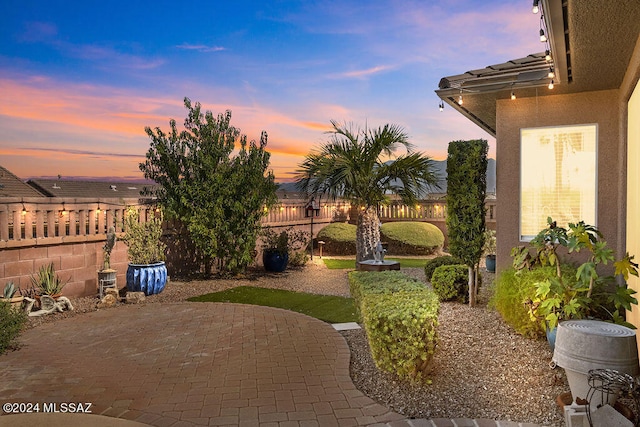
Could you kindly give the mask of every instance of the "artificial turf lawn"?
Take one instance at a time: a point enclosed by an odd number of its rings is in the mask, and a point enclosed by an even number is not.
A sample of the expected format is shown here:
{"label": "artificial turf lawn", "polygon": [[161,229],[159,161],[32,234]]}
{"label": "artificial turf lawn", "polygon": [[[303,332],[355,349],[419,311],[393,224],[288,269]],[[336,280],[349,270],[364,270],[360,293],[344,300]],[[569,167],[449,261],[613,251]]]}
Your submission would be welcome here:
{"label": "artificial turf lawn", "polygon": [[342,323],[358,321],[352,298],[313,294],[266,288],[243,286],[190,298],[187,300],[198,302],[223,302],[259,305],[286,309],[307,315],[329,323]]}
{"label": "artificial turf lawn", "polygon": [[[355,269],[355,258],[351,259],[333,259],[323,258],[325,265],[330,269]],[[425,266],[427,259],[405,258],[394,258],[385,258],[385,260],[392,261],[397,261],[401,263],[401,267],[410,268],[422,268]]]}

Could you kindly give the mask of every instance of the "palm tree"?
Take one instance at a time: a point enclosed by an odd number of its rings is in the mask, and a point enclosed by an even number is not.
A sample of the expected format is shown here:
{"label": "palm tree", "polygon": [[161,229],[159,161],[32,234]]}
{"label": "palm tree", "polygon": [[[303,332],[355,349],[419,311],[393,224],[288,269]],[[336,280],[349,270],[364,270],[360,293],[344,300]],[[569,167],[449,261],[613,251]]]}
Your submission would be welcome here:
{"label": "palm tree", "polygon": [[[332,198],[345,198],[358,210],[356,244],[357,262],[373,258],[373,251],[380,237],[378,210],[381,205],[387,203],[389,193],[397,193],[405,204],[413,206],[420,197],[427,193],[429,187],[439,188],[439,178],[434,171],[433,159],[418,152],[413,152],[406,133],[400,126],[387,124],[374,130],[355,128],[351,125],[341,125],[331,120],[333,130],[327,132],[330,136],[329,141],[307,155],[297,171],[296,182],[298,188],[308,194],[324,194]],[[403,145],[407,153],[394,157],[395,152]]]}

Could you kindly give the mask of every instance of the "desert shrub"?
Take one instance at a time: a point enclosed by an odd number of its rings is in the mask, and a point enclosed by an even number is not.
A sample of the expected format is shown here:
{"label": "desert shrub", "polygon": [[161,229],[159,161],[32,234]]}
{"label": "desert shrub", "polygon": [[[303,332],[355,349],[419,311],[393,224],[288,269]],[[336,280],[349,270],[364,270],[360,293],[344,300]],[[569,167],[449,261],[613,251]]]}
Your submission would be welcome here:
{"label": "desert shrub", "polygon": [[11,307],[11,302],[0,301],[0,354],[2,354],[16,345],[16,341],[21,331],[23,326],[27,319],[26,313]]}
{"label": "desert shrub", "polygon": [[420,282],[396,271],[388,272],[350,272],[349,277],[350,287],[366,331],[373,358],[379,369],[410,379],[422,379],[436,347],[437,339],[436,329],[438,320],[439,302],[435,293]]}
{"label": "desert shrub", "polygon": [[324,241],[325,243],[323,249],[324,253],[336,255],[352,255],[356,254],[356,226],[352,224],[342,223],[331,223],[319,231],[317,235],[317,241]]}
{"label": "desert shrub", "polygon": [[289,258],[288,264],[293,267],[301,267],[305,265],[309,260],[309,256],[307,252],[305,251],[295,251],[293,252],[292,252]]}
{"label": "desert shrub", "polygon": [[455,300],[464,303],[468,302],[469,288],[468,267],[464,265],[444,265],[436,268],[432,276],[431,283],[435,292],[441,301],[448,301]]}
{"label": "desert shrub", "polygon": [[455,257],[448,255],[438,257],[428,260],[424,268],[425,270],[425,276],[427,281],[431,282],[432,277],[434,272],[437,267],[445,265],[458,265],[465,264],[461,260]]}
{"label": "desert shrub", "polygon": [[[489,304],[498,311],[504,320],[508,324],[518,333],[524,336],[533,338],[543,336],[545,328],[540,322],[532,322],[529,312],[529,308],[525,305],[525,301],[534,299],[536,289],[534,284],[556,276],[556,266],[548,266],[531,269],[533,270],[523,269],[518,272],[513,268],[505,269],[496,277],[494,292]],[[562,273],[563,277],[575,277],[576,269],[569,265],[562,265]]]}
{"label": "desert shrub", "polygon": [[439,228],[432,224],[424,222],[390,222],[382,225],[381,230],[381,239],[388,244],[387,250],[389,254],[429,255],[441,250],[444,243],[444,236],[442,232]]}

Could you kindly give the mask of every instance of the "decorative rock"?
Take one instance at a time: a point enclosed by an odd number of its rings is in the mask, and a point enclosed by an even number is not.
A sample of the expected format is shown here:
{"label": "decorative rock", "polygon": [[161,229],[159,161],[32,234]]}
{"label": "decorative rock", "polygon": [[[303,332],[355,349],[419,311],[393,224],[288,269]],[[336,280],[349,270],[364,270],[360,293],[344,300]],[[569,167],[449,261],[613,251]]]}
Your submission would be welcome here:
{"label": "decorative rock", "polygon": [[126,297],[126,303],[131,304],[137,304],[145,301],[146,297],[144,292],[127,292]]}
{"label": "decorative rock", "polygon": [[114,296],[113,293],[107,293],[102,299],[99,305],[100,308],[104,308],[111,307],[117,304],[117,296]]}

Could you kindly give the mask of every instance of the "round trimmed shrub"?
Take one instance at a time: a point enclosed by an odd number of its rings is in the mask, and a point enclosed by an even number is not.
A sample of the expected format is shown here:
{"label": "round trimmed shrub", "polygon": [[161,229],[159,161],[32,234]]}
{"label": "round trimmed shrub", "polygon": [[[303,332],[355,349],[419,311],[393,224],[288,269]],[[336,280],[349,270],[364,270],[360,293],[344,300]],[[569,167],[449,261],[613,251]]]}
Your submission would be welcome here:
{"label": "round trimmed shrub", "polygon": [[435,253],[441,250],[444,243],[444,236],[441,230],[434,225],[426,222],[406,222],[391,222],[383,224],[381,228],[381,239],[388,243],[387,251],[391,254],[398,255],[427,255]]}
{"label": "round trimmed shrub", "polygon": [[445,255],[428,260],[425,265],[425,276],[427,281],[431,282],[433,274],[436,268],[445,265],[463,265],[464,263],[463,261],[455,257],[449,255]]}
{"label": "round trimmed shrub", "polygon": [[317,235],[317,241],[324,241],[325,244],[323,249],[324,253],[336,255],[352,255],[356,254],[356,225],[345,223],[331,223],[320,230]]}
{"label": "round trimmed shrub", "polygon": [[468,302],[468,295],[469,291],[468,282],[468,267],[464,265],[445,265],[436,268],[433,274],[431,282],[434,290],[441,301],[450,301],[455,300],[464,303]]}

